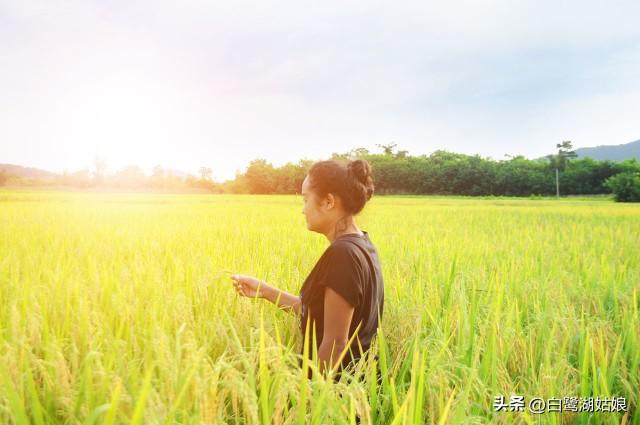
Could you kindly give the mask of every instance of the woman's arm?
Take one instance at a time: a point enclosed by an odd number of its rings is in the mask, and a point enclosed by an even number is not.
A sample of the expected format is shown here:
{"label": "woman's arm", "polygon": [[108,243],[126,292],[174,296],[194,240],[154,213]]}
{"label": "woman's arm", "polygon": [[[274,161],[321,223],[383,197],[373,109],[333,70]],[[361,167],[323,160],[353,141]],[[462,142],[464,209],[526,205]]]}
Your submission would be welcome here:
{"label": "woman's arm", "polygon": [[340,295],[329,287],[326,287],[324,297],[324,329],[321,343],[318,352],[318,357],[320,364],[320,372],[322,373],[327,369],[335,369],[340,363],[340,356],[347,346],[349,339],[348,333],[355,308]]}
{"label": "woman's arm", "polygon": [[259,298],[263,298],[271,302],[283,310],[300,314],[301,306],[301,302],[300,297],[274,287],[265,282],[250,276],[238,275],[232,275],[231,278],[238,293],[246,297]]}
{"label": "woman's arm", "polygon": [[293,312],[296,314],[300,314],[301,306],[301,301],[300,297],[274,287],[264,283],[264,286],[261,286],[260,291],[260,296],[265,299],[271,302],[284,311]]}

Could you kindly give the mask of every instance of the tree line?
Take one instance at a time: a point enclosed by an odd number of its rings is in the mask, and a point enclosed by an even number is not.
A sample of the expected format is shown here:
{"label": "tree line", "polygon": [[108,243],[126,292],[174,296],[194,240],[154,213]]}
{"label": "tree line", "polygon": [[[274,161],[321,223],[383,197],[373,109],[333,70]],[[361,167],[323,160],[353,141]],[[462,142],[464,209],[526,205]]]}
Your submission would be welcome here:
{"label": "tree line", "polygon": [[[607,179],[621,173],[640,173],[640,162],[634,159],[619,162],[594,160],[589,158],[572,159],[570,143],[558,144],[559,153],[539,159],[527,159],[522,156],[514,156],[504,160],[497,160],[439,150],[427,155],[413,156],[402,150],[395,151],[395,145],[382,145],[383,153],[372,153],[364,148],[357,148],[345,153],[334,153],[331,158],[346,160],[364,158],[372,165],[376,194],[413,194],[485,196],[508,196],[555,195],[560,192],[564,195],[594,195],[611,193],[612,189],[606,183]],[[298,193],[308,167],[314,162],[305,160],[295,164],[289,163],[280,167],[275,167],[262,159],[251,161],[244,174],[238,176],[231,184],[232,191],[243,193],[272,194]]]}
{"label": "tree line", "polygon": [[[559,153],[538,159],[528,159],[522,156],[513,156],[503,160],[499,160],[438,150],[428,155],[409,155],[407,151],[396,149],[396,144],[380,145],[381,152],[374,153],[365,148],[358,148],[342,153],[333,153],[331,159],[347,160],[362,158],[370,162],[377,194],[454,195],[481,196],[511,196],[588,195],[607,194],[620,188],[640,191],[640,187],[633,187],[640,179],[640,162],[634,159],[619,162],[594,160],[589,158],[576,159],[571,150],[571,142],[566,141],[557,145]],[[90,188],[98,187],[173,190],[198,190],[215,193],[276,194],[292,194],[299,193],[305,175],[314,161],[306,159],[276,167],[264,159],[257,159],[250,162],[244,173],[238,173],[234,179],[224,182],[213,182],[211,168],[202,167],[198,176],[177,176],[157,166],[151,176],[146,176],[141,168],[132,165],[112,175],[106,175],[104,163],[97,163],[94,171],[84,170],[73,173],[66,173],[46,182],[13,178],[5,173],[0,173],[0,184],[44,185]],[[633,190],[630,196],[624,195],[628,198],[633,200]]]}

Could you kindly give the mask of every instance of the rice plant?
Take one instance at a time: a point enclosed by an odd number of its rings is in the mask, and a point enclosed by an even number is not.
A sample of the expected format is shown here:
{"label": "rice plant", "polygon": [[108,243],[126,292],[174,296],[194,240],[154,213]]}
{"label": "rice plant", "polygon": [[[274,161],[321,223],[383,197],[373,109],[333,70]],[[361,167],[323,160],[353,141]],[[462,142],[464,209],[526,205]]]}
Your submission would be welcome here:
{"label": "rice plant", "polygon": [[[295,294],[327,245],[323,236],[306,231],[299,196],[108,194],[0,191],[0,424],[301,424],[474,424],[479,423],[640,424],[637,411],[640,382],[640,208],[604,200],[413,197],[374,197],[358,220],[379,250],[385,281],[385,311],[379,336],[367,357],[336,383],[317,374],[309,381],[299,364],[303,348],[297,318],[263,301],[237,297],[227,271],[253,275]],[[499,395],[533,397],[625,398],[627,410],[615,412],[564,412],[496,411],[495,400]],[[383,378],[379,385],[374,378],[379,369]]]}

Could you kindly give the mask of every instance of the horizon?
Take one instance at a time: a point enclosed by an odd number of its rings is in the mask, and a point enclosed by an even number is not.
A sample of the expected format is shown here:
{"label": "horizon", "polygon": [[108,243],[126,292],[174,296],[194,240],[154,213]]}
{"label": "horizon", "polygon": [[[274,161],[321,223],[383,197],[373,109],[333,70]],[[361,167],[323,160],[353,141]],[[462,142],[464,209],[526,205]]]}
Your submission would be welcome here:
{"label": "horizon", "polygon": [[[112,175],[127,168],[132,167],[141,169],[146,177],[151,177],[156,166],[160,166],[164,173],[181,177],[180,175],[196,177],[200,174],[198,170],[190,171],[179,169],[169,166],[168,167],[158,164],[150,169],[146,169],[136,164],[128,164],[115,169],[106,165],[106,175]],[[20,164],[8,163],[0,163],[0,166],[7,165],[48,172],[60,175],[67,173],[71,174],[77,172],[86,170],[91,172],[95,170],[95,166],[84,167],[72,169],[65,169],[61,171],[54,171],[47,169]],[[297,164],[302,161],[307,160],[319,161],[328,158],[301,158],[295,161],[288,161],[280,163],[274,163],[267,160],[268,163],[277,168],[288,163]],[[615,145],[603,145],[583,147],[573,147],[573,150],[607,147],[623,146],[632,143],[640,142],[640,139],[631,142]],[[488,156],[484,156],[477,154],[464,154],[473,156],[476,155],[486,159],[490,159],[495,161],[508,160],[506,156],[502,158],[493,158]],[[224,183],[236,179],[236,174],[232,178],[216,179],[214,175],[213,181]],[[251,161],[263,159],[265,158],[254,158],[247,161],[246,167],[237,171],[244,174]],[[424,153],[413,153],[409,152],[409,155],[415,156],[430,155],[434,152]],[[520,156],[530,160],[540,159],[543,157],[533,158],[518,154],[509,156],[514,157]],[[380,154],[383,152],[376,152],[369,149],[370,154]],[[396,146],[395,151],[403,150],[401,146]],[[343,152],[335,152],[341,154],[348,153],[350,150]],[[383,150],[379,147],[375,147],[381,151]],[[454,153],[459,153],[461,152],[448,151]],[[358,148],[354,147],[351,150]]]}
{"label": "horizon", "polygon": [[415,156],[442,150],[500,160],[507,154],[535,158],[554,152],[555,144],[570,139],[576,148],[628,144],[638,139],[637,118],[640,114],[640,30],[634,18],[640,14],[640,4],[625,0],[613,6],[590,1],[551,2],[435,4],[408,2],[393,7],[371,2],[329,2],[309,8],[292,1],[276,5],[244,1],[230,5],[188,1],[177,6],[168,2],[110,3],[72,1],[64,4],[7,0],[0,7],[0,53],[11,66],[0,68],[0,162],[56,172],[92,169],[96,157],[106,161],[110,173],[134,164],[149,174],[155,165],[195,175],[200,167],[210,167],[217,182],[232,179],[253,160],[261,158],[276,166],[305,159],[323,159],[359,146],[377,152],[376,145],[393,143]]}

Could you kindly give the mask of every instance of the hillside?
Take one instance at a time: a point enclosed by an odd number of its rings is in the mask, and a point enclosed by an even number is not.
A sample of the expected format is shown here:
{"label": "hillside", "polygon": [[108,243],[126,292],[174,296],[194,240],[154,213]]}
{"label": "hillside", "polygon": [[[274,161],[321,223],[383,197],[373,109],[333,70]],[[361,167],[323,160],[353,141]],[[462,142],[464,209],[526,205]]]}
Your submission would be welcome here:
{"label": "hillside", "polygon": [[13,176],[24,178],[45,180],[49,180],[54,178],[57,174],[52,172],[36,168],[26,167],[10,164],[0,164],[0,172],[4,171],[6,173]]}
{"label": "hillside", "polygon": [[575,151],[579,158],[588,157],[597,160],[607,160],[620,161],[633,158],[640,160],[640,140],[629,143],[620,145],[603,145],[594,147],[578,148]]}

